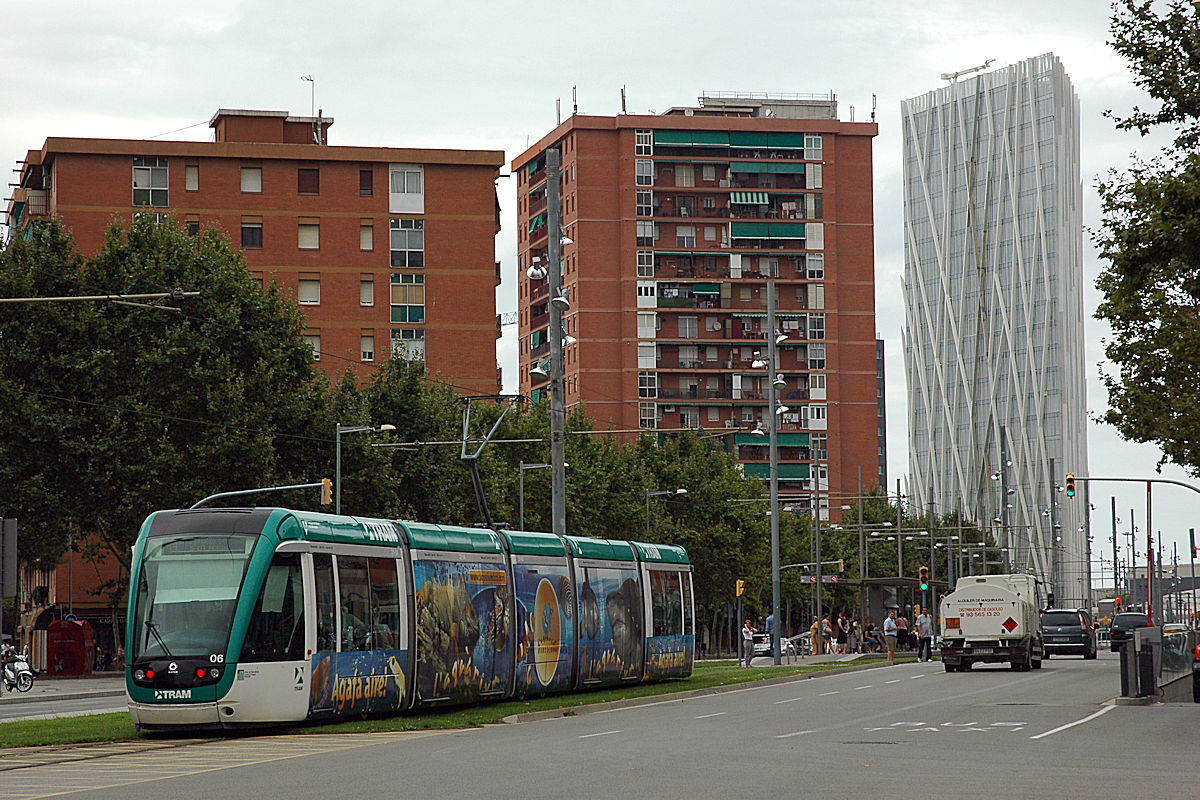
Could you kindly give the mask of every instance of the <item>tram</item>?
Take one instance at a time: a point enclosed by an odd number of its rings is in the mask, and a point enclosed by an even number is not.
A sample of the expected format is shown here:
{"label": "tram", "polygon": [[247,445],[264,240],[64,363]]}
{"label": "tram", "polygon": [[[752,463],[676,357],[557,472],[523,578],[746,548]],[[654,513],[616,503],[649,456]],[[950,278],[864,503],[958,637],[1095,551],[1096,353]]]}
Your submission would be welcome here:
{"label": "tram", "polygon": [[134,549],[126,633],[128,707],[135,725],[149,729],[227,728],[382,714],[689,676],[694,660],[694,610],[690,563],[681,547],[530,532],[456,527],[258,507],[158,511],[144,521]]}

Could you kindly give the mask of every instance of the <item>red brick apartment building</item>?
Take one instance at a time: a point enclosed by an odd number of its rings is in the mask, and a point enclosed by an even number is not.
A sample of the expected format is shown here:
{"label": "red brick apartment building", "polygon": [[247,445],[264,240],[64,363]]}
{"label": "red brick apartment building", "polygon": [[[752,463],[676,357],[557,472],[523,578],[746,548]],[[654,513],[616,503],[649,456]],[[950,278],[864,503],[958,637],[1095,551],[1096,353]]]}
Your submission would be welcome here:
{"label": "red brick apartment building", "polygon": [[497,392],[495,288],[500,279],[494,244],[499,225],[495,183],[505,157],[502,151],[483,151],[335,146],[328,144],[332,117],[294,117],[285,112],[220,109],[211,119],[214,142],[49,138],[19,165],[19,183],[7,205],[11,231],[56,215],[70,228],[82,253],[97,252],[110,221],[130,220],[135,213],[171,214],[191,231],[214,225],[232,236],[256,278],[276,281],[297,299],[308,317],[306,335],[323,370],[332,377],[357,364],[360,371],[398,351],[424,360],[428,374],[440,374],[464,393]]}
{"label": "red brick apartment building", "polygon": [[575,342],[563,351],[567,408],[580,404],[599,425],[622,429],[698,429],[722,434],[749,475],[768,477],[768,442],[748,431],[767,420],[768,370],[751,367],[758,351],[767,354],[766,281],[776,277],[777,325],[789,337],[778,347],[777,371],[787,380],[778,395],[789,411],[780,415],[779,468],[782,494],[809,508],[815,471],[838,516],[839,496],[857,494],[860,466],[864,487],[878,486],[884,429],[883,401],[877,380],[872,193],[872,142],[877,124],[838,121],[834,97],[705,95],[695,108],[674,108],[661,115],[572,116],[512,161],[518,192],[518,271],[521,391],[540,399],[549,384],[529,374],[548,354],[547,286],[525,275],[532,258],[547,256],[545,150],[556,146],[562,153],[563,284],[572,303],[563,325]]}

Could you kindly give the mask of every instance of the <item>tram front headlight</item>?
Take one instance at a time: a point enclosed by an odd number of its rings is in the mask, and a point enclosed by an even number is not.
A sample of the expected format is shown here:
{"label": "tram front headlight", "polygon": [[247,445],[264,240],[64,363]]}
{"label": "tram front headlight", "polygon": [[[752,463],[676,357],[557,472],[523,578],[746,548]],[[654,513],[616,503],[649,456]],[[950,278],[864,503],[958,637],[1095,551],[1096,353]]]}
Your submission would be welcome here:
{"label": "tram front headlight", "polygon": [[141,669],[136,669],[133,674],[135,680],[141,681],[146,678],[146,673]]}
{"label": "tram front headlight", "polygon": [[209,671],[209,675],[211,679],[215,680],[219,678],[221,673],[219,669],[214,668]]}

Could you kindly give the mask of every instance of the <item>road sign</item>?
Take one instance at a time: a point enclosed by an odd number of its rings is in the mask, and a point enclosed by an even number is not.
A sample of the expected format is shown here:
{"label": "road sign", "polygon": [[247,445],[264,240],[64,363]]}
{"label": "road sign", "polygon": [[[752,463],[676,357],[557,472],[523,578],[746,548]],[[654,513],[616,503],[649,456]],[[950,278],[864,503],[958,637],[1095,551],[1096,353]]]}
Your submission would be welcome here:
{"label": "road sign", "polygon": [[[839,583],[839,576],[835,575],[823,575],[821,581],[823,584],[828,583]],[[801,583],[816,584],[816,576],[810,575],[801,576]]]}

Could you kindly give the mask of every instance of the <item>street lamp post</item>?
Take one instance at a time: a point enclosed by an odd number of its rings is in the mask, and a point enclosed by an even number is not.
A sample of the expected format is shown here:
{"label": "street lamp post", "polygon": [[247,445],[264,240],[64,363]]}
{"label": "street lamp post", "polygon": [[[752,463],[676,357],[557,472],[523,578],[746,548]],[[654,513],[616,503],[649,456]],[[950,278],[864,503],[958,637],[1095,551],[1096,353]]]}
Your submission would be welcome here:
{"label": "street lamp post", "polygon": [[361,432],[382,432],[396,430],[395,426],[391,424],[382,424],[378,426],[343,426],[339,422],[336,426],[335,444],[336,448],[335,471],[335,513],[340,515],[340,483],[341,461],[341,438],[342,434]]}
{"label": "street lamp post", "polygon": [[645,490],[646,514],[646,530],[647,536],[650,532],[650,498],[658,496],[671,495],[680,495],[687,494],[687,488],[680,488],[673,490]]}
{"label": "street lamp post", "polygon": [[[546,468],[552,468],[554,465],[547,463],[528,463],[521,461],[519,463],[519,529],[524,530],[525,526],[523,476],[526,470]],[[564,468],[570,465],[564,463]]]}

